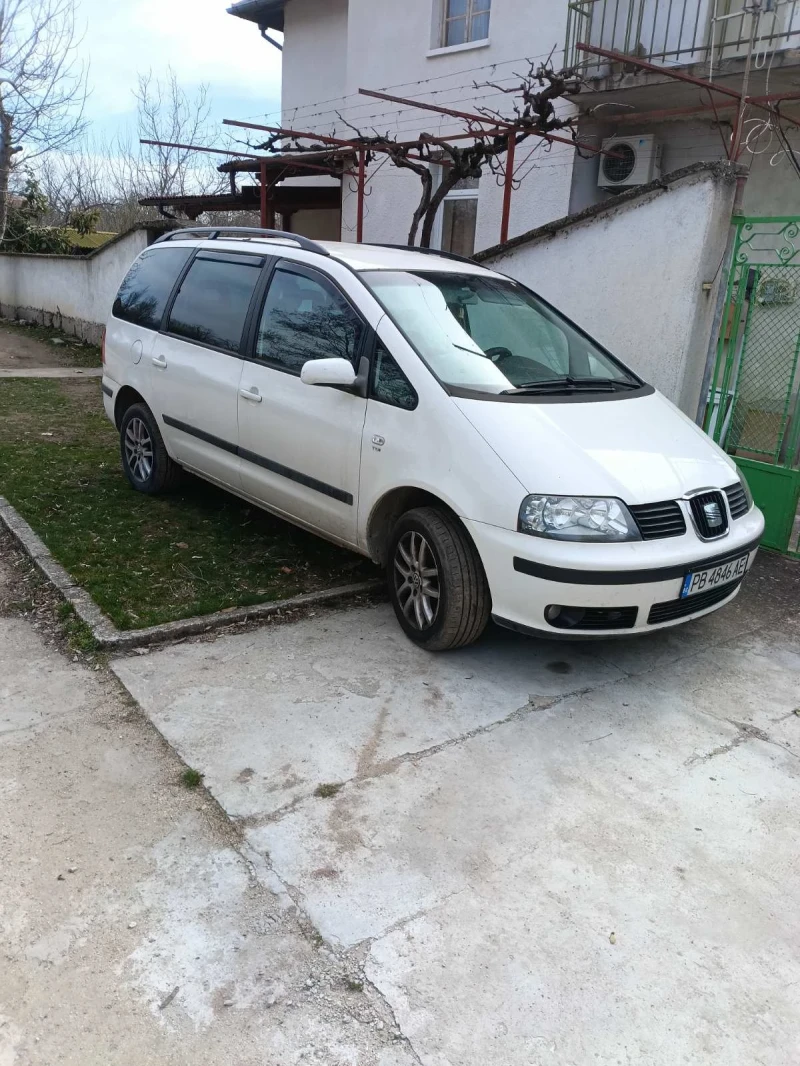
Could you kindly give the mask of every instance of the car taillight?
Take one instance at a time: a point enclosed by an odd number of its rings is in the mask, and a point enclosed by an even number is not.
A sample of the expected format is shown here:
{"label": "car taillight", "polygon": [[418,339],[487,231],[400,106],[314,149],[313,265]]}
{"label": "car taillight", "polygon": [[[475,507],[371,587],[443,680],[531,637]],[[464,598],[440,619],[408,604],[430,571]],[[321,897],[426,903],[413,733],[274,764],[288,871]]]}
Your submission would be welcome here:
{"label": "car taillight", "polygon": [[106,351],[105,347],[106,341],[106,332],[104,328],[101,343],[101,362],[103,366],[105,366],[106,360]]}

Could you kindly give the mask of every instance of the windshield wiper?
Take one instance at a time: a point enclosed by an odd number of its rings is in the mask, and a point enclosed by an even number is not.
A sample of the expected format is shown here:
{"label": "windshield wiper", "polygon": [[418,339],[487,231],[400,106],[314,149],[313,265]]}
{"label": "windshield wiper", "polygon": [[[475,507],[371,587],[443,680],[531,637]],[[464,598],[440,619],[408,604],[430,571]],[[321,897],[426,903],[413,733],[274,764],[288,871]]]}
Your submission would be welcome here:
{"label": "windshield wiper", "polygon": [[469,353],[483,357],[486,357],[485,352],[479,349],[471,348],[458,344],[451,342],[456,348]]}
{"label": "windshield wiper", "polygon": [[567,376],[561,378],[547,379],[525,383],[513,388],[503,390],[502,395],[546,393],[546,394],[580,392],[613,392],[622,389],[632,389],[639,388],[638,384],[621,379],[579,378]]}

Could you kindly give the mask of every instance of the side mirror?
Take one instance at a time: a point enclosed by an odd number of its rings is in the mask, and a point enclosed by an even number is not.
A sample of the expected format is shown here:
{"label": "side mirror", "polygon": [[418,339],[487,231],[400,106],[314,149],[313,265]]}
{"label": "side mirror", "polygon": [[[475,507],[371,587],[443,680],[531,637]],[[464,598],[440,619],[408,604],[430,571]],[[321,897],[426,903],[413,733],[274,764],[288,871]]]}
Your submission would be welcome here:
{"label": "side mirror", "polygon": [[352,388],[356,381],[356,373],[351,363],[342,357],[334,357],[308,361],[304,364],[301,370],[300,378],[303,383],[310,385],[337,386],[347,388]]}

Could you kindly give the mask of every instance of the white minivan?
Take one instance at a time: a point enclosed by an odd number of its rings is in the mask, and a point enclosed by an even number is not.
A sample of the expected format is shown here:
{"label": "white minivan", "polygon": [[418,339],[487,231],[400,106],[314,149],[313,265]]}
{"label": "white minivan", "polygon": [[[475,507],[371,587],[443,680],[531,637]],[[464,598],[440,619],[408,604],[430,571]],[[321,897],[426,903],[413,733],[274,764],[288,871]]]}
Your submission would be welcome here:
{"label": "white minivan", "polygon": [[452,649],[477,640],[491,616],[500,625],[535,635],[603,636],[645,633],[702,616],[733,600],[756,554],[765,523],[733,461],[673,405],[557,310],[518,282],[457,257],[385,246],[321,243],[280,231],[202,228],[172,231],[139,255],[121,285],[105,332],[103,386],[105,410],[120,431],[123,470],[134,488],[149,494],[170,488],[183,468],[291,522],[371,558],[387,569],[389,593],[400,624],[411,639],[428,650]]}

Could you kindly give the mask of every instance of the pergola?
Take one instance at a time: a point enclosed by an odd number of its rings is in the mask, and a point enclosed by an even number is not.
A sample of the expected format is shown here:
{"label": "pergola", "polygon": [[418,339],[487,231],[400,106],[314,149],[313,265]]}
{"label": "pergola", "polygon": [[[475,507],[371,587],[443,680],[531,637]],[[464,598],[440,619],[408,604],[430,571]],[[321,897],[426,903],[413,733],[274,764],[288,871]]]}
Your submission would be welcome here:
{"label": "pergola", "polygon": [[[144,198],[138,202],[143,206],[154,206],[163,212],[170,208],[182,211],[194,220],[205,211],[232,210],[252,210],[259,205],[261,226],[272,228],[276,211],[286,218],[297,211],[341,207],[341,184],[346,176],[354,179],[357,198],[356,242],[362,243],[368,160],[370,154],[391,154],[389,148],[357,139],[348,139],[225,118],[223,124],[266,133],[295,141],[311,141],[310,150],[297,154],[257,155],[204,146],[143,139],[140,143],[225,155],[233,158],[219,166],[219,171],[230,175],[231,193],[189,196],[171,195]],[[462,120],[469,128],[468,132],[447,136],[446,142],[492,138],[505,134],[510,135],[502,177],[504,192],[500,239],[504,242],[508,236],[511,196],[514,185],[514,156],[517,140],[532,135],[550,143],[560,142],[594,152],[602,151],[569,137],[532,130],[523,130],[509,122],[360,88],[360,94],[408,107]],[[321,176],[337,177],[340,186],[287,186],[279,184],[291,178]],[[408,148],[423,144],[434,146],[443,140],[432,135],[422,134],[414,140],[397,146]],[[259,176],[258,186],[236,187],[236,173],[251,173]],[[409,153],[409,158],[427,162],[425,156]]]}
{"label": "pergola", "polygon": [[[203,212],[226,211],[259,211],[262,226],[274,229],[274,215],[281,214],[284,229],[291,229],[291,218],[297,211],[340,209],[342,200],[341,182],[345,176],[353,174],[354,154],[352,150],[336,149],[305,153],[301,157],[290,155],[248,156],[209,147],[179,144],[175,142],[142,142],[236,157],[218,166],[219,171],[230,176],[230,192],[221,194],[184,195],[178,194],[143,198],[139,202],[141,206],[156,207],[163,213],[170,209],[181,211],[194,222]],[[327,176],[338,180],[338,184],[289,185],[281,184],[288,179]],[[237,174],[253,174],[258,184],[237,186]]]}
{"label": "pergola", "polygon": [[[202,146],[156,141],[141,142],[232,156],[217,169],[230,175],[230,193],[221,195],[152,197],[139,201],[144,206],[179,209],[195,220],[203,211],[259,209],[262,227],[273,228],[275,212],[282,214],[285,228],[290,228],[291,215],[298,211],[341,208],[343,179],[354,179],[357,198],[356,241],[362,243],[368,160],[371,154],[391,154],[390,148],[357,138],[349,139],[226,118],[224,125],[265,132],[276,138],[311,142],[308,151],[278,154],[249,154]],[[570,137],[525,128],[513,122],[366,89],[359,89],[360,94],[409,108],[458,119],[466,124],[467,131],[440,138],[426,134],[396,147],[408,149],[469,139],[509,137],[501,178],[504,191],[500,230],[500,243],[508,239],[511,198],[515,183],[515,150],[519,141],[532,135],[550,143],[565,143],[591,153],[604,154],[603,150]],[[748,107],[798,127],[799,122],[776,110],[771,104],[784,100],[798,100],[799,93],[748,96],[746,80],[741,92],[639,58],[581,43],[577,50],[631,65],[644,72],[657,73],[709,92],[709,102],[678,110],[681,115],[735,106],[738,112],[732,143],[725,148],[729,158],[735,160],[741,155],[743,118]],[[339,185],[284,185],[289,178],[322,176],[337,178]],[[244,172],[258,176],[258,185],[237,187],[236,175]],[[427,161],[423,156],[409,152],[409,158]],[[652,115],[667,116],[667,111]]]}

